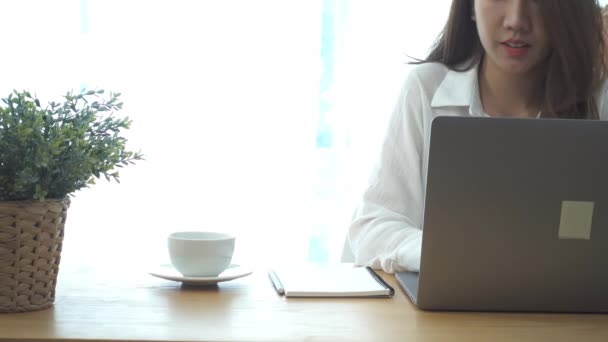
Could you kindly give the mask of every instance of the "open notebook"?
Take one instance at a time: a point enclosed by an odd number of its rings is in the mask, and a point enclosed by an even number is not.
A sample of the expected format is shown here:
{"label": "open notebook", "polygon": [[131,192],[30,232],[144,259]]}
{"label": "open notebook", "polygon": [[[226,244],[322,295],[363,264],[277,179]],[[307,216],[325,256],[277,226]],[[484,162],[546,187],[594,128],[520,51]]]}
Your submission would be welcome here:
{"label": "open notebook", "polygon": [[370,268],[362,267],[355,267],[350,264],[338,264],[334,265],[314,266],[316,265],[302,265],[276,269],[269,272],[269,277],[273,285],[279,294],[288,297],[390,297],[394,294],[394,290],[379,276]]}

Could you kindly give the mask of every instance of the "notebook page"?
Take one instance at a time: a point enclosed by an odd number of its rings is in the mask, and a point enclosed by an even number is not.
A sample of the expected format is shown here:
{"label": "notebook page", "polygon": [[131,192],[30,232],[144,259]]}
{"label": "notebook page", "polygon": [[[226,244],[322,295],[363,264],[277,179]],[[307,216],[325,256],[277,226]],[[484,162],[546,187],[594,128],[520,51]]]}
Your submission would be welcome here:
{"label": "notebook page", "polygon": [[389,296],[389,290],[376,280],[366,268],[362,267],[354,267],[351,265],[341,265],[322,266],[295,266],[275,270],[276,275],[282,284],[287,297],[335,297],[358,296]]}

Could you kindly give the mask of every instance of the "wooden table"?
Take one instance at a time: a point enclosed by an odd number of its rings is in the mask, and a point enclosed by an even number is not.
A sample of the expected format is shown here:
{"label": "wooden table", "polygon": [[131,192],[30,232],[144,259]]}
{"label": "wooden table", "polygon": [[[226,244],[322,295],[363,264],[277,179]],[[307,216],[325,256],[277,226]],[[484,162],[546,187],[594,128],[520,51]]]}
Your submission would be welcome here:
{"label": "wooden table", "polygon": [[608,315],[469,313],[424,312],[415,308],[397,285],[393,276],[382,275],[397,291],[393,299],[287,299],[277,296],[262,268],[250,276],[206,288],[183,287],[178,283],[158,279],[141,272],[113,272],[111,268],[90,270],[84,269],[61,270],[56,303],[52,309],[34,312],[15,314],[0,314],[0,340],[66,340],[123,341],[131,340],[172,341],[323,341],[349,340],[370,341],[581,341],[608,341]]}

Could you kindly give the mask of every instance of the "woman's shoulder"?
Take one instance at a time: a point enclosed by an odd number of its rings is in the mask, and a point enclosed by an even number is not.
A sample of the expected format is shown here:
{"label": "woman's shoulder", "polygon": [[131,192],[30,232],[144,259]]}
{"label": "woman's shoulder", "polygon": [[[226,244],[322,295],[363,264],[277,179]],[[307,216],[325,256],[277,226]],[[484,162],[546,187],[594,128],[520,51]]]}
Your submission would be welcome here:
{"label": "woman's shoulder", "polygon": [[404,89],[416,89],[425,93],[430,97],[436,92],[450,70],[446,65],[436,62],[429,62],[425,63],[414,65],[409,71],[404,84]]}
{"label": "woman's shoulder", "polygon": [[450,70],[447,66],[442,63],[436,62],[428,62],[426,63],[418,64],[413,67],[410,72],[409,78],[413,78],[419,80],[423,82],[441,82],[445,77]]}

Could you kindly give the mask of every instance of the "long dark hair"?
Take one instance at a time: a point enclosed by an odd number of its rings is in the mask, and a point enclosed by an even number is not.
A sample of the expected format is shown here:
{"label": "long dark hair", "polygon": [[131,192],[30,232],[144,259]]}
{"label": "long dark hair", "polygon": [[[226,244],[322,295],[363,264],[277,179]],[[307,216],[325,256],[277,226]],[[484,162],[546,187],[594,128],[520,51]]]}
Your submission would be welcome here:
{"label": "long dark hair", "polygon": [[[584,119],[599,119],[596,98],[601,86],[606,77],[606,66],[604,62],[604,46],[601,10],[597,0],[538,0],[552,51],[546,62],[543,87],[538,96],[542,107],[543,116]],[[453,70],[462,71],[472,69],[480,60],[484,53],[475,22],[471,19],[475,0],[453,0],[448,20],[426,59],[414,63],[440,62]]]}

